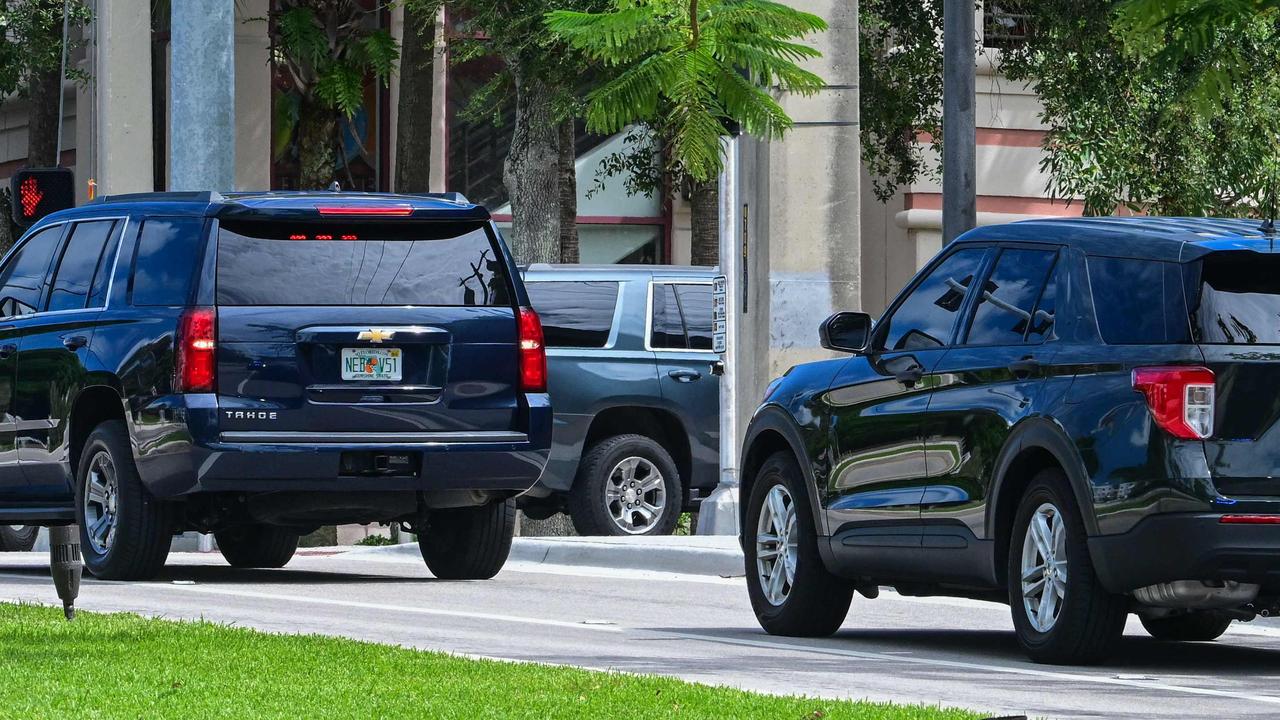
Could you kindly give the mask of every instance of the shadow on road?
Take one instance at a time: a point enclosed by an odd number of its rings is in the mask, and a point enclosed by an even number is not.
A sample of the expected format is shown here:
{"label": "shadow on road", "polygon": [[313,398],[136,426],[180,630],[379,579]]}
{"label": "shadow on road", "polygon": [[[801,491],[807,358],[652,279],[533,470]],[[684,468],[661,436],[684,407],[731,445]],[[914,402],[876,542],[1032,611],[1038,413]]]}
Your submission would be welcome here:
{"label": "shadow on road", "polygon": [[755,628],[672,628],[652,628],[652,631],[778,645],[783,650],[853,652],[968,663],[1008,665],[1042,669],[1105,674],[1119,669],[1125,672],[1158,676],[1199,674],[1253,679],[1265,673],[1280,673],[1280,638],[1230,635],[1216,642],[1161,642],[1145,636],[1129,634],[1123,638],[1115,654],[1104,666],[1086,667],[1038,665],[1028,661],[1011,631],[951,629],[845,629],[829,639],[772,637]]}
{"label": "shadow on road", "polygon": [[[151,582],[193,581],[198,583],[212,585],[249,585],[260,584],[283,585],[355,585],[421,583],[451,583],[455,581],[438,580],[430,576],[424,567],[420,575],[362,574],[288,569],[243,569],[212,565],[186,566],[167,566]],[[49,569],[42,567],[0,565],[0,573],[8,575],[26,575],[36,578],[49,578]],[[86,579],[92,582],[104,582],[95,580],[86,573]]]}

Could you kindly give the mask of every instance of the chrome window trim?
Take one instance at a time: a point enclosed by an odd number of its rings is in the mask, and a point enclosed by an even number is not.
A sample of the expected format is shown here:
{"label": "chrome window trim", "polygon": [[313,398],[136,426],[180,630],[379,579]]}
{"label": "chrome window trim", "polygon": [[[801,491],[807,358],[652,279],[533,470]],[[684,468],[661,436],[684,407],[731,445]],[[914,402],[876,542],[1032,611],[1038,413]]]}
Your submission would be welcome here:
{"label": "chrome window trim", "polygon": [[[42,310],[24,315],[0,316],[0,322],[5,322],[22,319],[57,316],[89,310],[98,311],[106,310],[110,305],[110,300],[116,270],[119,260],[119,246],[129,225],[130,215],[114,215],[60,220],[29,230],[0,261],[0,273],[15,254],[24,247],[30,239],[39,233],[52,228],[88,222],[105,221],[123,221],[120,232],[116,236],[115,244],[116,254],[112,264],[111,276],[108,280],[107,292],[101,307],[91,307],[53,311]],[[59,267],[62,262],[59,257]],[[49,277],[50,282],[55,278]]]}
{"label": "chrome window trim", "polygon": [[693,354],[718,357],[719,353],[709,350],[682,348],[655,348],[652,344],[652,322],[654,295],[654,286],[659,285],[701,285],[710,286],[714,285],[713,280],[705,279],[650,278],[647,294],[644,347],[646,351],[665,354]]}

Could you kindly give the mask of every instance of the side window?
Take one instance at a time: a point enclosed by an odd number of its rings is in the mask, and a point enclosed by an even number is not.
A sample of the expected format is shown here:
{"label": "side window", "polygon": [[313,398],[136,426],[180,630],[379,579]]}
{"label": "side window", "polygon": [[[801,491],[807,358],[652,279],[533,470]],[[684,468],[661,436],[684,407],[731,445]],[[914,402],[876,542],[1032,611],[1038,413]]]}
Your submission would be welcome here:
{"label": "side window", "polygon": [[709,284],[681,284],[675,286],[676,296],[684,322],[689,349],[711,351],[713,346],[712,340],[713,290]]}
{"label": "side window", "polygon": [[968,248],[956,252],[948,257],[927,276],[895,310],[892,315],[881,323],[880,346],[886,350],[906,350],[940,348],[946,345],[962,305],[968,286],[972,283],[986,253],[987,248]]}
{"label": "side window", "polygon": [[554,281],[550,282],[528,282],[526,286],[532,306],[541,318],[547,347],[582,348],[600,348],[605,346],[609,337],[617,301],[619,286],[617,282],[581,282]]}
{"label": "side window", "polygon": [[966,341],[970,345],[1000,345],[1021,344],[1032,323],[1032,314],[1049,272],[1056,258],[1056,250],[1005,249],[1001,253],[993,271],[983,286]]}
{"label": "side window", "polygon": [[10,259],[8,264],[0,272],[0,317],[11,317],[31,314],[36,312],[45,285],[48,281],[49,268],[64,228],[59,225],[41,231],[30,237]]}
{"label": "side window", "polygon": [[1180,265],[1150,260],[1089,256],[1088,261],[1089,279],[1098,327],[1107,344],[1159,344],[1189,341],[1190,332],[1180,274]]}
{"label": "side window", "polygon": [[1032,318],[1027,338],[1028,342],[1039,343],[1051,338],[1056,316],[1056,305],[1062,262],[1055,262],[1040,298],[1032,314]]}
{"label": "side window", "polygon": [[655,283],[652,287],[653,298],[652,303],[650,346],[655,349],[687,349],[688,346],[674,286],[666,283]]}
{"label": "side window", "polygon": [[115,221],[78,222],[73,226],[54,277],[53,287],[48,304],[48,311],[55,311],[85,308],[96,273],[100,265],[104,250],[115,226]]}
{"label": "side window", "polygon": [[201,253],[201,241],[204,224],[203,218],[150,218],[143,223],[138,241],[130,289],[132,304],[136,306],[173,306],[187,303]]}

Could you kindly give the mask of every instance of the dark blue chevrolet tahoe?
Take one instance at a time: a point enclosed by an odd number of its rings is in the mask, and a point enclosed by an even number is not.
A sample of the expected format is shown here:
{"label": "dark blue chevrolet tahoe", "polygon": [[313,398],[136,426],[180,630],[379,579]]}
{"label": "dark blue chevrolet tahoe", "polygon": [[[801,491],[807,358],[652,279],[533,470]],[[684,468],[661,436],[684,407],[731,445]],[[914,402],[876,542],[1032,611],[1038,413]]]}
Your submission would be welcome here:
{"label": "dark blue chevrolet tahoe", "polygon": [[541,330],[510,256],[486,211],[454,195],[408,196],[325,193],[170,193],[111,197],[50,215],[30,229],[0,264],[0,524],[80,523],[85,564],[98,578],[147,578],[161,570],[173,535],[188,530],[214,533],[225,559],[239,567],[280,567],[292,557],[300,535],[327,523],[398,523],[417,533],[424,560],[439,578],[487,578],[498,572],[510,552],[516,496],[534,486],[548,459],[552,424]]}
{"label": "dark blue chevrolet tahoe", "polygon": [[1151,636],[1163,640],[1212,640],[1234,620],[1275,614],[1280,603],[1280,244],[1255,221],[1153,218],[1030,221],[976,229],[954,242],[918,274],[875,325],[861,313],[838,313],[820,327],[824,347],[849,353],[843,358],[798,366],[772,385],[747,430],[743,466],[743,536],[751,603],[764,629],[783,635],[826,635],[841,627],[855,591],[873,598],[882,585],[910,595],[953,595],[1008,602],[1017,638],[1033,660],[1062,663],[1099,662],[1115,648],[1129,613],[1136,613]]}

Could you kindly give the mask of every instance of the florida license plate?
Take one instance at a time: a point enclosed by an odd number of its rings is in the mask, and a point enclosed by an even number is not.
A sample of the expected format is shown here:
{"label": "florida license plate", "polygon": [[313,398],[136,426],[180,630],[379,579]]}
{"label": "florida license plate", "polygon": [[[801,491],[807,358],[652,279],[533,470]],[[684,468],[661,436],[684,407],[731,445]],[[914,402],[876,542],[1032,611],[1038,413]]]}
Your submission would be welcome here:
{"label": "florida license plate", "polygon": [[341,378],[345,381],[379,381],[398,382],[402,380],[402,350],[398,348],[342,348],[341,353]]}

